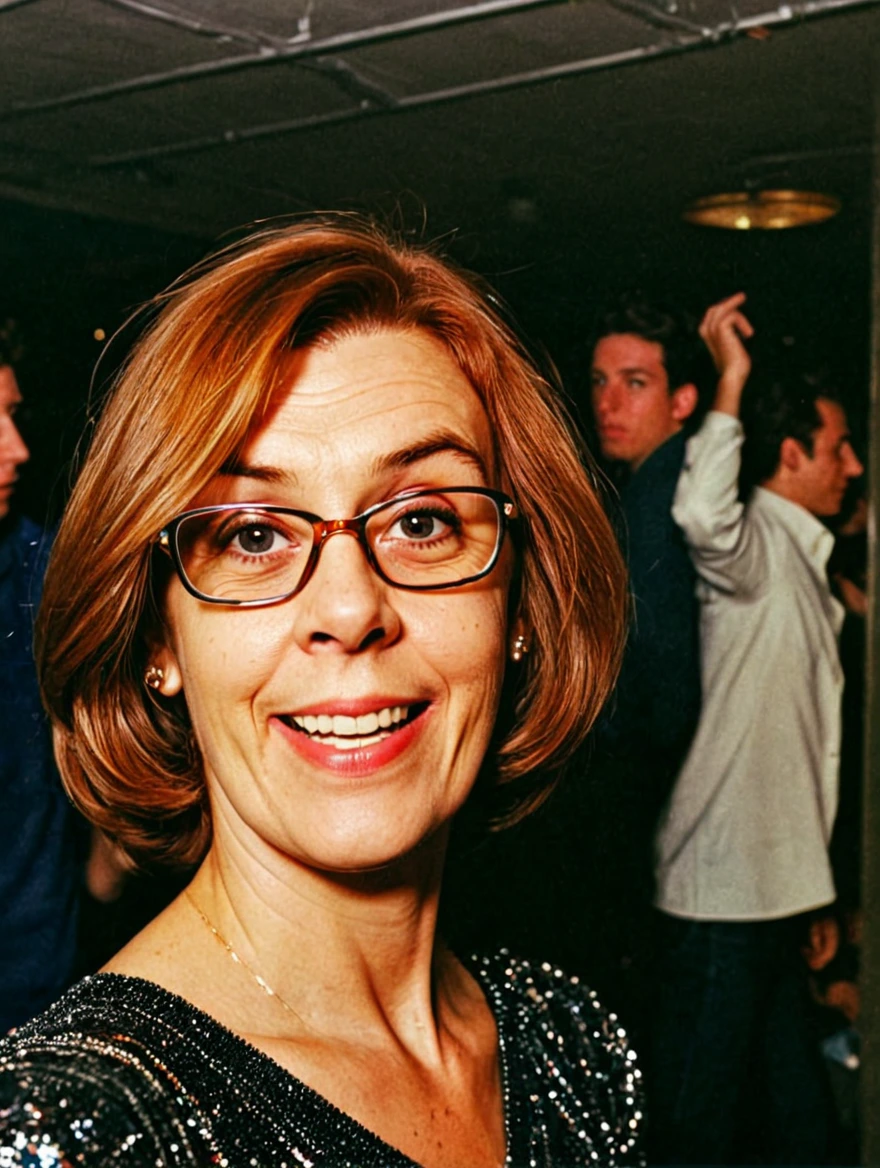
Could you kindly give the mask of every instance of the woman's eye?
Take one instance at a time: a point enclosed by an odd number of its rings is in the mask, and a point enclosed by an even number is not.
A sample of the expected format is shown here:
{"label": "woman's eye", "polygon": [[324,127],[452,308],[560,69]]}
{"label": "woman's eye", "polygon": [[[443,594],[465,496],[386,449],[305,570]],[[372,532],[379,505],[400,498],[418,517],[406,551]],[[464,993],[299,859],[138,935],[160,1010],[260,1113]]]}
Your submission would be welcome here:
{"label": "woman's eye", "polygon": [[249,555],[260,555],[277,549],[282,539],[278,532],[266,525],[258,524],[252,524],[237,531],[231,541],[234,549]]}
{"label": "woman's eye", "polygon": [[450,515],[442,516],[435,511],[421,510],[407,513],[396,520],[391,530],[391,534],[411,541],[419,541],[439,538],[448,533],[454,525],[454,516]]}
{"label": "woman's eye", "polygon": [[435,535],[438,527],[438,521],[433,515],[426,513],[414,513],[404,517],[398,521],[402,534],[413,539],[424,539]]}

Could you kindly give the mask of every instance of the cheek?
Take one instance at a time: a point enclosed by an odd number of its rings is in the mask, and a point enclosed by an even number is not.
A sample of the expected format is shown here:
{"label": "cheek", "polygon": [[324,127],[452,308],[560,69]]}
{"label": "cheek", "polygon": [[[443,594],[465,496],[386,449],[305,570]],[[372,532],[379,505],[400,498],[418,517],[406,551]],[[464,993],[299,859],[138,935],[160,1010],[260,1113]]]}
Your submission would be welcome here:
{"label": "cheek", "polygon": [[235,717],[236,708],[248,709],[254,696],[276,667],[276,659],[283,650],[277,633],[258,611],[238,613],[227,610],[211,610],[188,620],[174,622],[175,632],[172,642],[180,670],[184,694],[197,737],[202,741],[204,728],[222,732]]}
{"label": "cheek", "polygon": [[654,434],[663,432],[670,425],[670,415],[668,409],[663,401],[653,397],[644,401],[641,410],[641,414],[645,431]]}
{"label": "cheek", "polygon": [[479,598],[480,602],[474,604],[471,598],[460,597],[461,603],[446,603],[418,628],[412,625],[413,639],[419,643],[420,652],[426,663],[438,673],[453,696],[457,690],[464,696],[479,691],[484,695],[499,688],[506,658],[506,597],[494,595]]}

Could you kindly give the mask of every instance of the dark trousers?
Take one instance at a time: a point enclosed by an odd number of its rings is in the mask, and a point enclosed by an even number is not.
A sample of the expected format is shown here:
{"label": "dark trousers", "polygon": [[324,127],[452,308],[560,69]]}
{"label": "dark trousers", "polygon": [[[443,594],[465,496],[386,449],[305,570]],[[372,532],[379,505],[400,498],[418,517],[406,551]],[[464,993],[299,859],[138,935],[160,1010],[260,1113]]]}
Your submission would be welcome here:
{"label": "dark trousers", "polygon": [[799,952],[802,929],[801,918],[746,923],[689,921],[661,915],[661,955],[649,1101],[657,1162],[671,1164],[728,1164],[740,1162],[744,1114],[749,1127],[764,1131],[766,1144],[759,1159],[776,1164],[818,1165],[826,1161],[829,1143],[830,1098],[817,1043],[813,1035],[806,966]]}

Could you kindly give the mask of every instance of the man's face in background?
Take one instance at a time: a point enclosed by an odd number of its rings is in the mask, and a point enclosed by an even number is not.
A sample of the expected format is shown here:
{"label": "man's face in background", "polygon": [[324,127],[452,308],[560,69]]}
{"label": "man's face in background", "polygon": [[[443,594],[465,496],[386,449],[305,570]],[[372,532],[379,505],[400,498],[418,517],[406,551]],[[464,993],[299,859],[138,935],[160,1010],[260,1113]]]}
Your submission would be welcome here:
{"label": "man's face in background", "polygon": [[635,472],[655,450],[680,429],[696,405],[697,393],[692,385],[670,389],[663,345],[634,334],[609,334],[599,340],[594,350],[591,373],[591,400],[602,453],[605,458],[626,463]]}
{"label": "man's face in background", "polygon": [[10,365],[1,365],[0,370],[0,519],[5,518],[9,511],[13,490],[18,477],[18,469],[29,457],[29,452],[17,428],[14,418],[16,410],[22,399],[14,371]]}
{"label": "man's face in background", "polygon": [[863,468],[852,447],[845,411],[836,401],[820,398],[815,403],[822,425],[814,432],[812,454],[802,449],[793,472],[796,491],[793,498],[817,517],[831,517],[839,514],[849,481],[863,474]]}

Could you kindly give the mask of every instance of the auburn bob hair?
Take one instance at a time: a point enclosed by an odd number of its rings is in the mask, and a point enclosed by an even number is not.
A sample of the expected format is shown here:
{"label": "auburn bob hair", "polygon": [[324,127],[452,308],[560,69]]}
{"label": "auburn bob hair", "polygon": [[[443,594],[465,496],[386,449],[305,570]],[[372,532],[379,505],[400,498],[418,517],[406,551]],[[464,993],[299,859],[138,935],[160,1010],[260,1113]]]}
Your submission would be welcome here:
{"label": "auburn bob hair", "polygon": [[183,699],[159,702],[143,683],[161,614],[153,597],[160,595],[155,540],[162,527],[190,504],[265,419],[290,351],[348,334],[384,328],[425,330],[444,344],[480,396],[493,432],[503,488],[514,497],[521,516],[515,602],[529,632],[530,652],[513,680],[480,782],[502,786],[507,797],[498,821],[513,822],[542,800],[588,731],[615,681],[623,644],[626,604],[625,568],[581,447],[559,396],[492,305],[491,292],[426,249],[393,240],[368,223],[338,215],[262,231],[205,262],[156,300],[156,311],[109,395],[58,534],[47,574],[37,632],[37,657],[43,696],[53,721],[57,759],[69,795],[89,820],[110,835],[134,863],[189,865],[202,859],[211,837],[210,812],[200,756]]}

